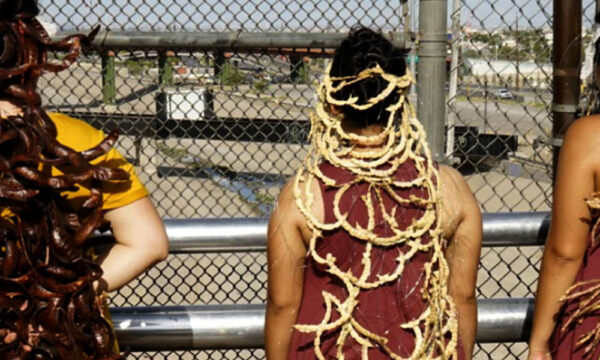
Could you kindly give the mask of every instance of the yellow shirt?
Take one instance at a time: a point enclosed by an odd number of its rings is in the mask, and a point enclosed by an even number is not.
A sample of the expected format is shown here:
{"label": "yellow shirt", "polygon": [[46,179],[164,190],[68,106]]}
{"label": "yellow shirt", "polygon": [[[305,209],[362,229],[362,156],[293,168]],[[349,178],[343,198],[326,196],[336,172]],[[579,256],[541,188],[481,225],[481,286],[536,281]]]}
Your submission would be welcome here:
{"label": "yellow shirt", "polygon": [[[147,190],[136,175],[133,165],[126,161],[120,153],[113,148],[103,155],[91,161],[92,164],[106,167],[122,169],[129,174],[129,181],[110,181],[102,182],[103,196],[103,210],[109,210],[124,206],[149,195]],[[87,150],[96,146],[106,137],[103,132],[82,121],[57,113],[50,113],[50,118],[55,123],[57,130],[57,141],[79,152]],[[62,193],[75,207],[81,206],[90,194],[90,183],[76,184],[78,189],[74,191],[66,191]],[[40,170],[46,174],[54,176],[62,175],[61,167],[54,167],[41,165]],[[0,220],[12,222],[13,214],[9,208],[0,208]],[[108,303],[104,300],[104,307],[103,316],[109,321]],[[118,344],[115,340],[115,352],[119,353]],[[93,253],[89,254],[94,257]]]}
{"label": "yellow shirt", "polygon": [[[129,181],[108,181],[102,183],[103,195],[103,209],[108,210],[118,208],[129,204],[148,195],[148,192],[137,176],[133,165],[126,161],[120,153],[114,148],[90,163],[112,168],[119,168],[126,171],[130,176]],[[96,146],[106,137],[103,132],[80,120],[56,113],[50,113],[50,117],[57,127],[57,141],[77,151],[84,151]],[[90,194],[89,184],[77,184],[78,190],[62,192],[65,197],[75,206],[80,206]],[[54,177],[64,173],[59,168],[42,166],[41,170],[46,173],[51,173]],[[5,219],[11,216],[9,209],[3,208],[0,217]]]}

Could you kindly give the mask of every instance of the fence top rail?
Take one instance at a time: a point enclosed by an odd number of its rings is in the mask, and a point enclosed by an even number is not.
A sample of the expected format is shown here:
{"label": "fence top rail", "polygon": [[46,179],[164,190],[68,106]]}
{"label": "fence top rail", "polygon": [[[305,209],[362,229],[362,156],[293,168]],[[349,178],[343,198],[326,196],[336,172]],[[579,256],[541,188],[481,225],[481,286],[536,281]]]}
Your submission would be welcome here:
{"label": "fence top rail", "polygon": [[[166,219],[165,223],[170,242],[170,253],[236,252],[261,252],[266,250],[266,242],[268,219],[264,218],[231,218],[227,219]],[[536,246],[544,244],[550,221],[550,212],[514,212],[512,213],[489,213],[483,214],[484,246],[489,247],[522,246]]]}
{"label": "fence top rail", "polygon": [[[227,50],[244,49],[300,49],[335,49],[347,35],[347,33],[285,32],[203,32],[197,31],[193,32],[173,31],[168,32],[148,31],[113,31],[107,30],[99,33],[94,40],[92,46],[99,48],[114,48],[139,49],[148,48],[157,49],[190,48]],[[398,47],[406,49],[410,48],[410,36],[402,32],[388,32],[383,34]],[[59,32],[52,38],[57,40],[76,33],[87,33],[87,29],[77,31]]]}
{"label": "fence top rail", "polygon": [[[111,308],[112,317],[120,344],[128,347],[135,351],[201,349],[261,348],[265,344],[263,339],[265,304],[235,304],[228,305],[145,307]],[[517,299],[478,299],[478,318],[477,341],[481,343],[508,342],[519,342],[528,340],[533,312],[533,299],[521,298]]]}

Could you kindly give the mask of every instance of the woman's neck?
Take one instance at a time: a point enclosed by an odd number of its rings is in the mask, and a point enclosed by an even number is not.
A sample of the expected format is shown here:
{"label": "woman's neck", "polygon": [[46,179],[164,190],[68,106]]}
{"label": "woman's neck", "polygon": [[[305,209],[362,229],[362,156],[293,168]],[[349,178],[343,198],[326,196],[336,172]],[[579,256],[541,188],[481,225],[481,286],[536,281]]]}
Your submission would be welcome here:
{"label": "woman's neck", "polygon": [[[364,127],[357,127],[351,124],[346,123],[342,123],[342,129],[346,132],[355,134],[361,136],[368,137],[372,137],[376,136],[380,134],[384,131],[384,126],[379,124],[375,124]],[[356,141],[353,143],[357,149],[373,150],[375,148],[379,148],[384,145],[385,140],[380,140],[375,143],[371,141],[364,142],[360,141]]]}

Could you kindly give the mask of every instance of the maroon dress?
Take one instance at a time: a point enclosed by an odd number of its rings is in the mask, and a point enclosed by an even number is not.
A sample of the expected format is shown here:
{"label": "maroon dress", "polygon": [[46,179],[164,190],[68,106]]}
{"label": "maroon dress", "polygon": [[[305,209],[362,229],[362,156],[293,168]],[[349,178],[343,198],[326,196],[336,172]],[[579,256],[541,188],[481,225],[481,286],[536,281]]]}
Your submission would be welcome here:
{"label": "maroon dress", "polygon": [[[585,352],[586,345],[577,345],[578,340],[584,335],[589,333],[595,328],[600,325],[600,312],[585,316],[581,322],[577,321],[575,323],[563,330],[563,326],[569,319],[574,310],[576,310],[579,304],[579,299],[573,299],[565,303],[562,308],[550,342],[550,348],[553,359],[565,360],[586,359],[600,359],[600,346],[598,346],[586,355]],[[580,270],[574,283],[600,279],[600,246],[596,245],[592,246],[592,235],[590,232],[589,244]],[[599,214],[594,214],[594,221],[598,221]],[[581,290],[588,288],[592,285],[586,285],[579,288]],[[597,241],[599,234],[595,234]]]}
{"label": "maroon dress", "polygon": [[[426,306],[421,294],[424,281],[424,265],[431,260],[432,252],[418,252],[406,265],[401,276],[395,281],[370,290],[362,290],[357,297],[359,302],[352,315],[355,320],[364,328],[387,339],[389,348],[399,356],[409,357],[415,346],[413,333],[399,327],[400,325],[416,318],[423,312]],[[320,324],[326,311],[322,292],[329,292],[343,302],[348,296],[345,286],[339,278],[325,271],[325,266],[317,263],[311,256],[307,256],[301,305],[296,323],[309,325]],[[362,258],[366,242],[351,237],[343,228],[323,233],[315,248],[319,255],[323,257],[330,252],[336,259],[336,265],[343,271],[351,270],[355,276],[359,276],[363,269]],[[368,218],[366,207],[361,199],[370,189],[367,183],[358,183],[340,199],[340,208],[342,213],[348,212],[350,224],[359,224],[366,228]],[[386,247],[374,246],[370,256],[373,270],[368,280],[372,281],[376,280],[376,275],[392,273],[396,268],[398,255],[409,248],[405,245],[400,244]],[[304,333],[294,329],[288,359],[316,359],[313,341],[316,333]],[[397,207],[396,218],[401,229],[408,227],[414,219],[421,217],[424,212],[422,208],[411,205],[402,205],[392,200],[389,195],[382,198],[388,213],[393,207]],[[321,337],[321,350],[326,359],[335,359],[337,352],[336,341],[341,330],[339,328],[324,333]],[[325,162],[320,168],[324,175],[335,180],[337,185],[354,181],[354,175],[347,170],[341,169]],[[329,187],[320,182],[325,212],[325,223],[334,223],[333,204],[338,187]],[[382,236],[391,236],[389,225],[382,218],[376,196],[372,195],[375,210],[376,228],[375,232]],[[361,359],[361,346],[352,338],[348,337],[343,348],[343,353],[346,360]],[[405,181],[417,178],[417,172],[413,163],[407,162],[395,173],[396,179]],[[391,358],[385,351],[373,341],[376,346],[369,348],[368,356],[370,360]],[[427,196],[423,188],[410,188],[396,193],[405,199],[410,195]],[[338,312],[333,309],[330,322],[340,317]],[[459,348],[459,358],[464,358]]]}

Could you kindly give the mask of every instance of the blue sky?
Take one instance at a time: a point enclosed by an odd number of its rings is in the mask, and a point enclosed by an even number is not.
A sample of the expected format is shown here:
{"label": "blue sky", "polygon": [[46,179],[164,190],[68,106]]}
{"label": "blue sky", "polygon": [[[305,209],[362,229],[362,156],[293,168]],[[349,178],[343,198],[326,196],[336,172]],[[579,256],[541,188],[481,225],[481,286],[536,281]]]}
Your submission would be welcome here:
{"label": "blue sky", "polygon": [[[400,0],[376,0],[372,1],[350,0],[140,0],[83,0],[79,1],[59,0],[39,0],[46,17],[65,29],[86,28],[98,23],[113,30],[132,28],[166,30],[168,24],[170,29],[209,30],[295,30],[308,31],[316,29],[328,29],[332,31],[344,29],[359,23],[367,26],[390,29],[399,27],[401,14],[399,7]],[[477,28],[493,29],[509,25],[514,26],[518,17],[519,27],[537,27],[549,24],[548,19],[552,13],[552,0],[462,0],[463,4],[461,20],[462,24]],[[594,0],[583,0],[588,18],[592,16]],[[449,0],[449,10],[453,0]]]}
{"label": "blue sky", "polygon": [[[136,27],[147,29],[158,23],[169,24],[174,28],[230,30],[232,29],[259,30],[311,30],[315,28],[335,30],[348,27],[361,22],[368,26],[380,27],[386,24],[398,26],[401,12],[397,5],[399,1],[378,0],[366,2],[359,0],[315,0],[311,1],[285,0],[192,0],[188,1],[168,0],[84,0],[85,5],[66,0],[40,0],[48,19],[53,17],[55,22],[67,28],[80,25],[90,25],[98,22],[113,29]],[[165,29],[165,25],[154,27],[161,30]]]}
{"label": "blue sky", "polygon": [[[519,27],[536,27],[549,25],[548,19],[552,18],[553,0],[463,0],[463,4],[461,16],[463,25],[469,25],[475,28],[484,28],[489,29],[495,27],[500,27],[504,24],[509,24],[514,27],[518,21]],[[593,17],[595,6],[595,0],[583,0],[584,14],[584,25],[589,25]]]}

